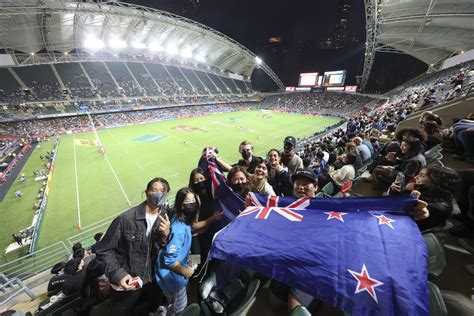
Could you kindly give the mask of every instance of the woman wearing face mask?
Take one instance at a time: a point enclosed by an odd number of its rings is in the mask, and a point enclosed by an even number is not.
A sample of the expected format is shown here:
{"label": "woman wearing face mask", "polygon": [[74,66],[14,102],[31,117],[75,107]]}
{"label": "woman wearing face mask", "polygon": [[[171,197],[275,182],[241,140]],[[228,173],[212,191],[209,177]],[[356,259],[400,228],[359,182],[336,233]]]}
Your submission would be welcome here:
{"label": "woman wearing face mask", "polygon": [[250,187],[248,181],[248,175],[244,168],[239,166],[235,166],[233,167],[232,167],[227,176],[227,180],[229,185],[234,192],[244,199],[250,191]]}
{"label": "woman wearing face mask", "polygon": [[191,253],[196,254],[201,254],[201,263],[205,262],[211,245],[213,234],[214,232],[209,231],[209,227],[212,223],[221,219],[223,213],[216,211],[217,206],[208,189],[207,188],[207,181],[204,171],[200,168],[196,168],[191,171],[188,187],[191,189],[198,195],[201,202],[201,206],[197,213],[196,220],[192,223],[193,241],[192,239]]}
{"label": "woman wearing face mask", "polygon": [[175,202],[175,216],[172,220],[171,225],[171,231],[169,241],[165,248],[161,253],[156,264],[156,280],[166,297],[168,302],[167,315],[176,315],[185,309],[187,305],[187,294],[186,289],[187,281],[194,273],[196,266],[188,263],[188,259],[192,241],[191,226],[195,220],[200,205],[198,196],[191,190],[187,188],[182,188],[177,192]]}
{"label": "woman wearing face mask", "polygon": [[[129,315],[133,313],[133,308],[139,300],[149,304],[150,311],[155,310],[160,301],[158,298],[162,297],[161,291],[154,281],[154,270],[158,249],[166,245],[170,232],[170,222],[168,216],[167,195],[170,190],[169,184],[164,178],[154,178],[148,183],[145,192],[148,199],[138,205],[122,213],[112,222],[97,249],[97,260],[105,265],[105,273],[111,283],[110,300],[110,315]],[[143,283],[142,287],[134,282],[133,277],[139,277]]]}

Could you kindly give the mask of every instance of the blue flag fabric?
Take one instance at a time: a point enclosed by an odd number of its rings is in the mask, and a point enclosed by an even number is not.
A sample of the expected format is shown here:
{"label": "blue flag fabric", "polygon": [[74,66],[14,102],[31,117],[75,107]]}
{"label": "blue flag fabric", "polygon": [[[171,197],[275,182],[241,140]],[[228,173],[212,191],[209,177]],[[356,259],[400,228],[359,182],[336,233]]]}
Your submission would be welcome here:
{"label": "blue flag fabric", "polygon": [[[241,268],[249,268],[278,281],[303,291],[331,305],[355,315],[429,315],[429,293],[427,283],[427,250],[423,239],[414,221],[405,213],[416,204],[416,199],[410,196],[367,198],[316,199],[267,196],[250,193],[251,204],[215,236],[209,258],[215,258]],[[223,199],[230,198],[229,208],[235,203],[231,195],[224,194]]]}
{"label": "blue flag fabric", "polygon": [[199,159],[198,166],[206,172],[206,176],[209,180],[210,186],[209,188],[212,195],[219,202],[220,208],[219,208],[223,213],[223,219],[218,224],[218,229],[222,228],[236,218],[244,208],[244,199],[232,191],[232,190],[228,185],[225,177],[221,169],[216,160],[216,157],[218,152],[216,148],[212,147],[204,147],[201,158]]}

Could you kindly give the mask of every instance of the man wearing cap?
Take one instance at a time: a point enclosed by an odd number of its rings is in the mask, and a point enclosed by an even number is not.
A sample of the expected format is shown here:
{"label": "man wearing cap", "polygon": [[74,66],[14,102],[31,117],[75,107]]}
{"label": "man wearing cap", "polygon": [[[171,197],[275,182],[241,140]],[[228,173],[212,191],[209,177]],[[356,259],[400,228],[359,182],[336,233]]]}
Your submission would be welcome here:
{"label": "man wearing cap", "polygon": [[[270,286],[270,301],[274,304],[279,304],[276,302],[287,301],[291,312],[297,305],[307,306],[315,299],[310,295],[302,291],[295,289],[273,279]],[[314,172],[309,169],[297,169],[291,178],[293,182],[293,196],[299,198],[305,197],[314,198],[318,191],[317,178]]]}
{"label": "man wearing cap", "polygon": [[281,160],[284,166],[288,168],[288,173],[290,176],[294,174],[295,173],[297,169],[302,169],[303,167],[303,162],[301,158],[295,153],[294,149],[296,145],[296,139],[292,136],[287,136],[284,141],[284,153],[283,151]]}
{"label": "man wearing cap", "polygon": [[293,195],[298,198],[305,197],[314,198],[319,189],[318,187],[316,174],[312,170],[308,169],[299,169],[292,175],[293,187]]}

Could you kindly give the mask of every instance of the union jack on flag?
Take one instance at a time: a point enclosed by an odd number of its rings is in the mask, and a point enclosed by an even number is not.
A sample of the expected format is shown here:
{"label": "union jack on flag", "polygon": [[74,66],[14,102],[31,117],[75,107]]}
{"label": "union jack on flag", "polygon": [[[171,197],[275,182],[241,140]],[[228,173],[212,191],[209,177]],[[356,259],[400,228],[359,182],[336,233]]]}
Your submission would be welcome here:
{"label": "union jack on flag", "polygon": [[296,200],[291,203],[280,203],[280,197],[276,196],[268,196],[256,195],[255,193],[251,192],[248,197],[253,206],[247,207],[244,211],[239,214],[239,217],[257,213],[255,217],[257,219],[267,219],[273,211],[291,221],[303,221],[303,217],[304,216],[294,211],[306,210],[310,203],[310,199],[308,197],[304,197]]}
{"label": "union jack on flag", "polygon": [[[214,147],[204,147],[199,165],[204,171],[208,171],[209,176],[211,183],[211,192],[214,198],[216,198],[216,193],[219,186],[226,182],[226,177],[222,172],[216,161],[217,153],[217,149]],[[206,163],[200,163],[204,161]]]}

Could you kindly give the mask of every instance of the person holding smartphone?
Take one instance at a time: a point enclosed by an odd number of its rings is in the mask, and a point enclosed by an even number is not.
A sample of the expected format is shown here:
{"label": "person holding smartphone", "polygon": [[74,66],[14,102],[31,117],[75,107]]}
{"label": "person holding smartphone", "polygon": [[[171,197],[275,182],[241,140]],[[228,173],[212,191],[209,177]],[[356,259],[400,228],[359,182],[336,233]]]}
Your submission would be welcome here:
{"label": "person holding smartphone", "polygon": [[183,311],[187,305],[187,294],[186,289],[187,281],[194,273],[197,266],[192,263],[188,262],[192,239],[191,227],[197,215],[200,205],[198,195],[188,188],[182,188],[177,192],[175,202],[175,215],[171,223],[171,230],[170,239],[164,250],[160,252],[156,265],[156,280],[168,301],[167,311],[167,315],[175,315]]}
{"label": "person holding smartphone", "polygon": [[126,315],[137,314],[134,310],[135,306],[143,303],[144,309],[155,310],[159,304],[159,298],[163,296],[154,279],[154,268],[159,248],[166,246],[170,232],[170,224],[167,203],[167,195],[170,190],[169,182],[162,178],[154,178],[147,185],[145,192],[147,199],[138,205],[120,214],[111,224],[96,250],[97,260],[105,265],[105,273],[111,283],[110,300],[110,315]]}
{"label": "person holding smartphone", "polygon": [[388,192],[390,195],[395,194],[404,194],[412,193],[418,198],[426,202],[430,215],[429,217],[416,222],[421,231],[423,231],[437,226],[441,226],[445,224],[448,217],[452,215],[453,207],[452,202],[456,195],[456,193],[460,187],[460,178],[457,172],[449,168],[437,166],[429,166],[424,168],[414,177],[414,181],[406,183],[398,176],[396,181],[391,185]]}

